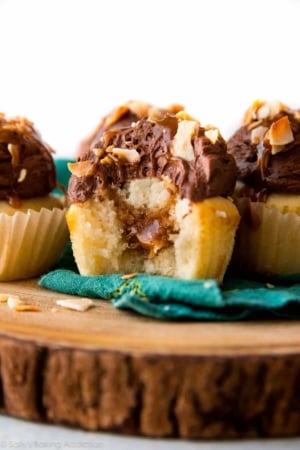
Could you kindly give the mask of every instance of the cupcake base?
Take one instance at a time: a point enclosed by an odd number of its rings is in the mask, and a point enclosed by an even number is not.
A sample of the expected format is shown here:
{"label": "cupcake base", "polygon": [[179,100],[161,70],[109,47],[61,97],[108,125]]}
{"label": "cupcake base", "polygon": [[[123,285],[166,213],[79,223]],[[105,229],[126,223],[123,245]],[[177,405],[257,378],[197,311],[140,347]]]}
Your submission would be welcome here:
{"label": "cupcake base", "polygon": [[247,199],[241,198],[237,200],[237,205],[241,215],[241,222],[237,233],[232,265],[238,270],[248,273],[255,273],[265,275],[284,275],[300,273],[300,216],[295,212],[291,212],[296,210],[294,197],[291,205],[288,196],[278,196],[271,196],[267,203],[257,202],[251,202]]}
{"label": "cupcake base", "polygon": [[52,267],[58,259],[68,240],[69,236],[68,230],[65,218],[65,210],[57,208],[51,210],[43,208],[39,211],[30,210],[26,212],[15,212],[12,216],[5,213],[0,213],[0,230],[1,234],[0,257],[0,281],[6,281],[24,279],[34,277],[43,273]]}
{"label": "cupcake base", "polygon": [[124,189],[107,190],[100,200],[90,199],[83,203],[73,203],[67,213],[67,220],[70,232],[74,256],[81,275],[94,275],[108,273],[119,273],[143,272],[186,279],[213,278],[222,281],[232,253],[235,234],[240,217],[236,207],[231,200],[220,197],[209,198],[199,202],[192,202],[180,198],[164,185],[164,181],[152,179],[129,181]]}

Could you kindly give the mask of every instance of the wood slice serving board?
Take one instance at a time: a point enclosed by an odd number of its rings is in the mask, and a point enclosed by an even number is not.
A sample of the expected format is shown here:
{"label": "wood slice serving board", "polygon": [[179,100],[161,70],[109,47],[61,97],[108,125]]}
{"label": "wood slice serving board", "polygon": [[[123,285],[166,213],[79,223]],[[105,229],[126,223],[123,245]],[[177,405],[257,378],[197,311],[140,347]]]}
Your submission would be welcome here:
{"label": "wood slice serving board", "polygon": [[155,437],[204,438],[228,438],[266,436],[291,436],[300,434],[300,322],[294,321],[221,323],[195,322],[168,322],[149,319],[132,313],[116,310],[108,301],[96,301],[96,306],[85,312],[67,310],[55,305],[56,299],[69,297],[38,287],[35,279],[24,282],[0,283],[0,292],[18,295],[26,302],[40,306],[40,312],[15,312],[5,304],[0,304],[0,413],[35,421],[64,424],[90,430],[107,430],[122,433]]}

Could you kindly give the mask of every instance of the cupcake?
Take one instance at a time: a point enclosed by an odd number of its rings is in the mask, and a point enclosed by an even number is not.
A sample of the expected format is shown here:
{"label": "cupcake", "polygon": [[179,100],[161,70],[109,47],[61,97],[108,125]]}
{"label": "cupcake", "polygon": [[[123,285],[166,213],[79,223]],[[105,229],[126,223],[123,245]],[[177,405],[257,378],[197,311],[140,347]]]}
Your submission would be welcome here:
{"label": "cupcake", "polygon": [[177,104],[173,104],[165,108],[159,108],[149,103],[131,100],[111,110],[107,115],[102,118],[97,126],[92,133],[81,142],[79,149],[78,155],[84,154],[98,142],[103,132],[112,129],[119,128],[128,126],[144,117],[152,117],[161,118],[165,112],[166,113],[174,114],[184,109],[182,105]]}
{"label": "cupcake", "polygon": [[233,157],[227,153],[226,143],[215,126],[204,127],[197,121],[182,111],[144,117],[126,126],[121,125],[104,131],[89,149],[80,155],[77,161],[68,165],[72,175],[69,182],[68,193],[70,207],[67,213],[67,218],[74,256],[80,273],[84,275],[92,275],[112,273],[131,273],[140,272],[187,279],[210,278],[222,281],[232,253],[235,234],[239,221],[239,213],[231,198],[236,179],[236,165]]}
{"label": "cupcake", "polygon": [[56,175],[54,162],[52,156],[52,149],[43,141],[31,122],[24,118],[16,118],[8,119],[1,112],[0,117],[0,231],[1,235],[0,254],[0,280],[5,281],[23,279],[37,276],[47,270],[56,262],[68,239],[68,229],[66,224],[64,202],[57,196],[52,195],[51,191],[56,187]]}
{"label": "cupcake", "polygon": [[256,100],[245,113],[242,126],[238,129],[228,141],[228,150],[235,158],[238,169],[238,180],[235,192],[236,201],[241,214],[241,220],[237,236],[233,260],[233,264],[243,271],[256,273],[264,275],[282,275],[300,273],[300,111],[293,110],[282,103],[277,101],[271,102]]}

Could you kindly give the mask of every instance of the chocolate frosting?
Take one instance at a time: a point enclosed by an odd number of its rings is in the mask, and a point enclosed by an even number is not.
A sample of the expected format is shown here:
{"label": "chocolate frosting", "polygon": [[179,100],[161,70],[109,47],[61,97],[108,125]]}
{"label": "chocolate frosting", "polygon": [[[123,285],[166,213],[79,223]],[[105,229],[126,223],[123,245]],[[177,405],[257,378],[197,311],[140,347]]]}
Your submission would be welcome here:
{"label": "chocolate frosting", "polygon": [[38,132],[34,129],[33,124],[24,118],[5,119],[4,114],[0,114],[0,200],[7,200],[14,206],[18,206],[18,202],[23,198],[29,198],[47,195],[56,185],[56,175],[54,162],[51,153],[53,150],[46,144],[42,140]]}
{"label": "chocolate frosting", "polygon": [[81,142],[79,150],[78,155],[84,155],[89,149],[89,148],[94,146],[99,140],[104,131],[106,130],[130,126],[134,122],[140,119],[139,118],[136,113],[129,110],[127,110],[117,121],[108,126],[107,127],[105,119],[102,119],[98,126],[93,132],[93,133]]}
{"label": "chocolate frosting", "polygon": [[266,117],[257,121],[258,126],[262,126],[269,129],[272,124],[284,116],[288,117],[291,130],[293,134],[293,141],[282,146],[280,153],[272,154],[272,148],[267,133],[254,143],[251,139],[252,130],[255,128],[255,120],[240,127],[231,137],[228,141],[228,151],[235,157],[238,169],[238,179],[242,181],[256,192],[257,198],[265,196],[272,192],[293,193],[300,193],[300,123],[298,113],[290,110],[284,110],[273,116]]}
{"label": "chocolate frosting", "polygon": [[173,104],[163,108],[158,108],[151,104],[132,100],[115,108],[103,117],[93,132],[82,141],[79,147],[78,156],[83,155],[98,142],[104,131],[112,129],[127,127],[144,117],[152,115],[157,118],[161,117],[166,113],[174,114],[184,109],[182,105],[177,104]]}
{"label": "chocolate frosting", "polygon": [[[206,129],[200,126],[197,134],[191,141],[195,157],[190,161],[178,156],[174,156],[171,149],[173,140],[178,128],[178,117],[166,114],[164,118],[155,120],[144,118],[129,127],[106,130],[96,145],[78,158],[78,169],[85,161],[86,166],[82,173],[74,172],[70,179],[68,193],[71,202],[83,202],[90,198],[101,196],[101,191],[111,186],[122,187],[125,182],[136,178],[155,177],[161,178],[167,176],[177,188],[180,196],[196,201],[215,196],[228,196],[232,194],[236,179],[236,165],[233,157],[227,153],[226,143],[219,133],[214,144],[205,134]],[[111,152],[112,148],[123,149],[129,149],[138,155],[138,161],[134,162],[115,157]]]}

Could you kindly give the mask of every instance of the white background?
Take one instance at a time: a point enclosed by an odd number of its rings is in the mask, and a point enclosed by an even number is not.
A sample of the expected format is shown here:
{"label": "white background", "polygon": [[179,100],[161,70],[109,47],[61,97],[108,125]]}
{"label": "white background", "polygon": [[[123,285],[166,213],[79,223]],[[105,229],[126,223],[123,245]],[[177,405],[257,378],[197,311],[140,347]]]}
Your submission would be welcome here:
{"label": "white background", "polygon": [[[10,116],[23,115],[34,121],[46,141],[55,148],[57,157],[75,157],[79,143],[96,125],[102,116],[112,108],[130,99],[146,101],[162,107],[175,102],[183,104],[187,110],[204,124],[210,123],[218,126],[226,139],[238,125],[244,111],[256,98],[281,100],[293,107],[300,108],[300,0],[103,0],[0,0],[0,110]],[[123,438],[99,433],[85,433],[60,427],[49,428],[0,416],[0,438],[7,443],[7,448],[31,442],[34,449],[40,446],[37,436],[45,445],[54,442],[98,442],[103,449],[151,448],[178,449],[226,449],[299,448],[299,440],[214,443],[205,443]]]}
{"label": "white background", "polygon": [[96,433],[49,425],[38,425],[38,424],[0,416],[0,450],[19,449],[40,450],[44,449],[51,450],[134,450],[299,450],[300,446],[300,439],[274,439],[256,440],[206,441],[171,439],[152,439],[140,437],[133,437],[101,432]]}
{"label": "white background", "polygon": [[24,115],[34,122],[44,138],[57,152],[57,156],[75,157],[79,142],[96,126],[101,117],[114,107],[130,99],[145,101],[161,106],[176,102],[181,104],[204,124],[210,123],[219,127],[226,139],[238,124],[245,110],[256,98],[280,100],[294,107],[300,107],[300,68],[299,59],[300,35],[300,0],[292,0],[110,0],[0,0],[0,110],[9,115]]}

